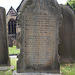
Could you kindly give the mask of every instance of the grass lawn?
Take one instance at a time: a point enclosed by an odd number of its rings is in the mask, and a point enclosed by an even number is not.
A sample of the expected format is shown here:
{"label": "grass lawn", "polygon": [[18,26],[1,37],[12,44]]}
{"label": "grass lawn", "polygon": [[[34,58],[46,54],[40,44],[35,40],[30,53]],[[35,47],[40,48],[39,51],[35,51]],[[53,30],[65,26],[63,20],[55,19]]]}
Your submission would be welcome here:
{"label": "grass lawn", "polygon": [[12,71],[10,70],[6,71],[0,71],[0,75],[12,75]]}
{"label": "grass lawn", "polygon": [[[60,70],[61,68],[62,75],[75,75],[75,64],[61,64]],[[10,70],[6,71],[0,71],[0,75],[12,75],[13,71],[14,70]],[[15,70],[18,68],[16,68],[16,64],[17,58],[11,58],[11,65],[14,65],[15,67],[14,71]]]}
{"label": "grass lawn", "polygon": [[9,69],[5,71],[0,71],[0,75],[12,75],[13,71],[16,70],[17,67],[16,66],[17,58],[12,58],[10,59],[11,65],[15,66],[15,69],[11,70],[12,69]]}
{"label": "grass lawn", "polygon": [[19,54],[20,53],[20,49],[16,49],[16,46],[12,46],[14,47],[9,47],[9,54]]}
{"label": "grass lawn", "polygon": [[75,63],[73,64],[61,64],[61,65],[60,69],[63,75],[75,75]]}

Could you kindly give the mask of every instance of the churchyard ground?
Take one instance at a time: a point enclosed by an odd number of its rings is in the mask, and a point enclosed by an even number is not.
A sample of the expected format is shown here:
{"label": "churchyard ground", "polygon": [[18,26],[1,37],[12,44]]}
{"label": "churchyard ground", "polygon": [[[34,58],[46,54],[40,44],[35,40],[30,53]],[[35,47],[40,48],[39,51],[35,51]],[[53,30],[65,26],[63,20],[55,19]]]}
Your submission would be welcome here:
{"label": "churchyard ground", "polygon": [[[62,75],[75,75],[75,63],[71,63],[73,64],[62,64],[60,65],[60,69],[62,73]],[[17,69],[17,60],[19,59],[15,58],[10,58],[11,65],[15,66],[15,69],[11,70],[10,69],[5,71],[0,71],[0,75],[12,75],[13,71]],[[19,54],[20,52],[20,50],[15,48],[17,47],[15,46],[11,47],[9,47],[9,53],[12,54]]]}
{"label": "churchyard ground", "polygon": [[10,55],[13,54],[11,55],[18,54],[20,53],[20,49],[16,49],[16,46],[12,46],[14,47],[9,47],[9,55]]}

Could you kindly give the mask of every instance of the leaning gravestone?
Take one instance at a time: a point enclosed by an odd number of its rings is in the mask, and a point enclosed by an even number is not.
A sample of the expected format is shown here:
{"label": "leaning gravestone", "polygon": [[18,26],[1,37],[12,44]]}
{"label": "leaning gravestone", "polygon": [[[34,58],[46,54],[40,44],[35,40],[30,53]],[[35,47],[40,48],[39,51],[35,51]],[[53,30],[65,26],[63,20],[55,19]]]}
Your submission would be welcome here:
{"label": "leaning gravestone", "polygon": [[75,16],[73,10],[69,8],[69,7],[64,5],[60,5],[63,17],[62,23],[59,30],[60,39],[59,50],[60,59],[61,63],[65,62],[63,63],[68,63],[75,62]]}
{"label": "leaning gravestone", "polygon": [[9,64],[8,50],[7,41],[7,34],[6,31],[7,33],[6,26],[6,18],[5,13],[6,15],[5,10],[5,9],[1,7],[0,8],[0,67],[3,66],[8,66]]}
{"label": "leaning gravestone", "polygon": [[[34,73],[39,73],[38,74],[42,72],[43,73],[60,73],[60,68],[58,54],[58,49],[59,39],[59,35],[60,15],[59,5],[58,5],[56,0],[28,0],[24,6],[25,7],[21,10],[23,10],[20,15],[22,27],[21,25],[21,52],[19,56],[18,57],[17,72],[20,73],[25,73],[27,72],[32,73],[30,72]],[[41,74],[39,75],[43,75],[45,74]],[[28,75],[30,75],[29,73]],[[33,74],[35,75],[37,74]]]}

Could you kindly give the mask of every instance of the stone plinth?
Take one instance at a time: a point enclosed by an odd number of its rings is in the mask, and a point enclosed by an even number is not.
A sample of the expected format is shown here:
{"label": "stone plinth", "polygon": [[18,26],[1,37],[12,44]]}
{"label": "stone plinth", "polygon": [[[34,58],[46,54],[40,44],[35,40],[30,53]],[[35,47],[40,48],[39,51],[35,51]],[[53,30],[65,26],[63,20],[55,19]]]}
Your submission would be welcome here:
{"label": "stone plinth", "polygon": [[15,71],[14,70],[13,75],[61,75],[63,74],[58,74],[46,73],[18,73]]}
{"label": "stone plinth", "polygon": [[11,70],[9,69],[13,70],[16,68],[13,66],[0,66],[0,71]]}
{"label": "stone plinth", "polygon": [[8,70],[10,68],[7,66],[3,66],[5,67],[0,67],[0,71]]}

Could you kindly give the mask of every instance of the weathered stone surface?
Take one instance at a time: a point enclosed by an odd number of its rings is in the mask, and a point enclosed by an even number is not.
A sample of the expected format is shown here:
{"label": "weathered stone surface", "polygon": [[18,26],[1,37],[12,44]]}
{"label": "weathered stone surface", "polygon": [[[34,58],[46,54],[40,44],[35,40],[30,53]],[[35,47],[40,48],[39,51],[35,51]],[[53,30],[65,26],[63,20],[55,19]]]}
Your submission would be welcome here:
{"label": "weathered stone surface", "polygon": [[0,71],[8,70],[10,68],[7,66],[3,66],[5,67],[0,67]]}
{"label": "weathered stone surface", "polygon": [[20,48],[21,44],[20,46],[20,42],[21,38],[20,40],[21,36],[21,32],[18,32],[16,38],[16,48]]}
{"label": "weathered stone surface", "polygon": [[5,14],[5,9],[1,7],[0,8],[0,66],[7,65],[9,65],[9,62],[8,51],[7,38],[7,34],[6,31],[7,33],[6,26],[6,14],[5,16],[6,12]]}
{"label": "weathered stone surface", "polygon": [[74,62],[75,60],[75,17],[74,13],[68,6],[60,5],[63,17],[62,24],[61,24],[59,32],[60,36],[60,40],[59,49],[60,61],[63,62],[67,63]]}
{"label": "weathered stone surface", "polygon": [[15,69],[15,66],[1,66],[0,69],[0,71],[7,71],[8,70],[9,72],[10,69],[13,70]]}
{"label": "weathered stone surface", "polygon": [[18,73],[15,71],[14,70],[13,75],[61,75],[63,74],[59,74],[47,73]]}
{"label": "weathered stone surface", "polygon": [[57,0],[28,0],[24,6],[23,11],[21,13],[20,17],[22,26],[21,27],[21,52],[19,56],[18,57],[19,61],[18,59],[18,65],[17,72],[40,72],[55,73],[59,73],[60,71],[59,61],[58,56],[58,52],[59,36],[59,30],[60,20],[59,22],[60,18],[60,13],[58,5],[56,1]]}

